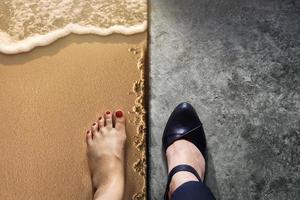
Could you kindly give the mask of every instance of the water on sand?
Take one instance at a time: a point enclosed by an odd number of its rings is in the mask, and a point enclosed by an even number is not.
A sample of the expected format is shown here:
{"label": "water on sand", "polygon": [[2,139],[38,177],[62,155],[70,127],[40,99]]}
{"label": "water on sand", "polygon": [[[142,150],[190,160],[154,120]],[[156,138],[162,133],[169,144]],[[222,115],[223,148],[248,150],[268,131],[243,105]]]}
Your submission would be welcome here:
{"label": "water on sand", "polygon": [[82,34],[87,34],[89,33],[101,35],[107,35],[112,33],[131,34],[145,31],[147,24],[147,0],[88,0],[84,1],[76,0],[5,0],[0,2],[0,52],[10,54],[28,51],[37,46],[43,46],[51,43],[61,37],[63,37],[71,33]]}

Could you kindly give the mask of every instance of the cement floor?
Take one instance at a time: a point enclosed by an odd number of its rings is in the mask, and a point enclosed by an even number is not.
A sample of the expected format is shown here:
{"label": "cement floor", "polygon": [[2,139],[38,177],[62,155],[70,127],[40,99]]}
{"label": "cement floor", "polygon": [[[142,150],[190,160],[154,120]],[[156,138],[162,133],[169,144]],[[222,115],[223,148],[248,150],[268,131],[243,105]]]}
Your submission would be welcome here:
{"label": "cement floor", "polygon": [[171,111],[179,102],[188,101],[195,107],[204,125],[208,141],[209,151],[208,173],[206,181],[217,199],[228,200],[268,199],[277,200],[300,199],[300,135],[300,26],[300,0],[252,0],[248,1],[236,0],[219,1],[215,0],[151,0],[150,55],[150,117],[149,121],[150,135],[150,200],[161,200],[164,192],[167,175],[164,161],[161,155],[161,137],[163,129]]}

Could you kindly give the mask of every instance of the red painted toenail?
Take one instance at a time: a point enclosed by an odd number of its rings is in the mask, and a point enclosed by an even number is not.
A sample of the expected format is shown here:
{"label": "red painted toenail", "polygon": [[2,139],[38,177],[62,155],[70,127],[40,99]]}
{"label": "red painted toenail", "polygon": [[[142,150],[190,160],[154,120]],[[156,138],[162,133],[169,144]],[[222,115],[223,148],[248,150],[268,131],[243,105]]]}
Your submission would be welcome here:
{"label": "red painted toenail", "polygon": [[97,125],[95,124],[97,123],[93,123],[93,126]]}
{"label": "red painted toenail", "polygon": [[121,118],[123,116],[123,112],[122,111],[118,111],[115,113],[117,118]]}
{"label": "red painted toenail", "polygon": [[87,133],[88,135],[90,132],[90,130],[88,130]]}
{"label": "red painted toenail", "polygon": [[97,118],[100,120],[103,118],[101,117]]}
{"label": "red painted toenail", "polygon": [[107,111],[106,114],[109,115],[110,113],[110,111]]}

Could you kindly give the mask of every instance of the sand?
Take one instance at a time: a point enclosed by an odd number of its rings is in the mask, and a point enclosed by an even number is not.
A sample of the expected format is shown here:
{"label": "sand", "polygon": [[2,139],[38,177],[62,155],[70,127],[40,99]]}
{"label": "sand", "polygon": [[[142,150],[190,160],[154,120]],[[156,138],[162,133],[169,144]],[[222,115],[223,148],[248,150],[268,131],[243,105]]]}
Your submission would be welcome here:
{"label": "sand", "polygon": [[77,200],[92,199],[92,192],[90,175],[87,163],[86,153],[85,134],[87,130],[100,114],[108,110],[112,111],[119,108],[126,110],[128,140],[126,149],[127,153],[126,178],[126,194],[124,199],[145,199],[145,172],[146,168],[145,149],[145,120],[143,78],[144,61],[145,46],[147,39],[147,33],[142,33],[130,36],[114,35],[103,37],[91,35],[71,35],[61,39],[48,46],[35,48],[31,52],[14,55],[8,55],[0,54],[0,158],[0,199],[11,200],[27,199],[38,200],[60,200]]}

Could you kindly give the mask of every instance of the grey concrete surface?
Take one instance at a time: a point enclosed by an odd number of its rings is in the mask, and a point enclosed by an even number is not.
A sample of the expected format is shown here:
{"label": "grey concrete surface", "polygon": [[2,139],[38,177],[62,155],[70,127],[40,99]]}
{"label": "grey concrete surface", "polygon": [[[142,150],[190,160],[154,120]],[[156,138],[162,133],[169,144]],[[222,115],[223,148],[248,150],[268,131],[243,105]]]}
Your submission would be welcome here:
{"label": "grey concrete surface", "polygon": [[300,1],[283,0],[151,0],[151,8],[150,35],[151,39],[150,50],[150,117],[149,121],[150,135],[150,200],[162,200],[167,176],[165,163],[161,153],[161,137],[163,129],[171,111],[179,102],[188,101],[194,105],[204,125],[207,137],[210,155],[208,165],[207,183],[217,198],[225,200],[241,200],[255,199],[278,200],[300,199],[300,97]]}

